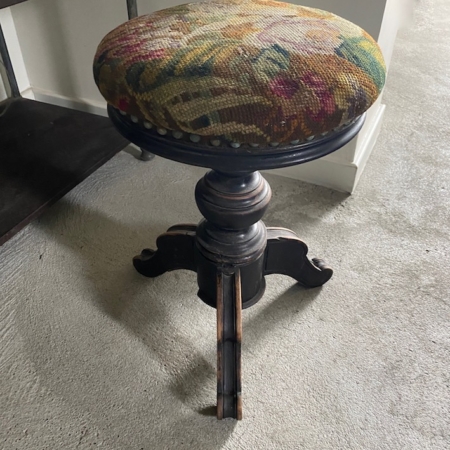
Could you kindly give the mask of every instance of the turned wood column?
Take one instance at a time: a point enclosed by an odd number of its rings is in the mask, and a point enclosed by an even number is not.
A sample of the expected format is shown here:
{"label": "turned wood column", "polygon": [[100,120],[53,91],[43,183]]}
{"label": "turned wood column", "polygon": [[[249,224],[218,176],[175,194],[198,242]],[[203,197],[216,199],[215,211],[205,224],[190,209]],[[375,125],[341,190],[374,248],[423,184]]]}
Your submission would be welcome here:
{"label": "turned wood column", "polygon": [[205,219],[201,221],[196,230],[196,240],[199,260],[197,264],[199,295],[204,301],[217,309],[217,415],[219,419],[229,417],[242,419],[241,371],[242,308],[256,302],[263,295],[265,287],[263,266],[267,239],[267,229],[261,220],[271,198],[271,189],[259,172],[233,175],[210,171],[198,183],[196,189],[196,202]]}
{"label": "turned wood column", "polygon": [[267,231],[262,219],[271,198],[271,190],[269,185],[259,172],[246,173],[237,175],[221,173],[217,171],[209,171],[197,184],[195,194],[197,205],[204,218],[197,227],[196,234],[196,240],[200,260],[197,265],[199,289],[199,297],[204,301],[212,306],[216,307],[216,276],[217,266],[226,271],[232,271],[236,268],[240,268],[242,285],[242,300],[244,308],[252,305],[263,295],[265,286],[263,274],[264,253],[267,239]]}

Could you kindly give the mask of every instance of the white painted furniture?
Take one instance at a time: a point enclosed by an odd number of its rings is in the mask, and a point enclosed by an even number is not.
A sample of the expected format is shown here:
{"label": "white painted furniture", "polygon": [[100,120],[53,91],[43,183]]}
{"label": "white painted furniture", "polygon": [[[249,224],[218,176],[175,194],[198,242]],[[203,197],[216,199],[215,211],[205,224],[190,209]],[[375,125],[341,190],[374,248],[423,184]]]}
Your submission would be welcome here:
{"label": "white painted furniture", "polygon": [[[355,189],[374,146],[381,127],[385,108],[381,96],[368,112],[366,123],[357,137],[340,150],[324,158],[300,166],[272,171],[277,174],[333,188],[342,191],[351,193]],[[376,2],[368,0],[361,0],[357,2],[353,0],[291,0],[295,3],[328,10],[358,24],[376,38],[382,49],[388,69],[390,63],[395,40],[399,26],[411,14],[412,6],[410,0],[377,0]]]}

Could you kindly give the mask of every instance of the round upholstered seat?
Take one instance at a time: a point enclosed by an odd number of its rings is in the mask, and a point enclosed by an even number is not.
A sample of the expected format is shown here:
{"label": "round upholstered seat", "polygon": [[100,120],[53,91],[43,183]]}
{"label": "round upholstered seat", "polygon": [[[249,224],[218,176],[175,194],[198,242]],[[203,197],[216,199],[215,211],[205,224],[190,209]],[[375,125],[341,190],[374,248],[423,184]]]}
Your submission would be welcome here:
{"label": "round upholstered seat", "polygon": [[156,130],[161,134],[214,146],[248,146],[249,151],[270,145],[274,147],[306,141],[352,122],[364,113],[377,99],[385,81],[385,65],[378,44],[360,27],[329,12],[268,0],[213,0],[174,7],[128,21],[111,32],[100,43],[93,63],[96,83],[107,102],[147,129]]}

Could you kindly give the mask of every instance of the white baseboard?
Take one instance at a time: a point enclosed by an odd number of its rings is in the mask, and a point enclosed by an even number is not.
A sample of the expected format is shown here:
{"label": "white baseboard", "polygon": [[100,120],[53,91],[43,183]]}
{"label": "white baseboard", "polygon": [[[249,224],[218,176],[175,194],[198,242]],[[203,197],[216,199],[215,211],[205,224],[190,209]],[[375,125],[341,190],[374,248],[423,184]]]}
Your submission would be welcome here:
{"label": "white baseboard", "polygon": [[266,172],[326,187],[339,191],[352,193],[354,181],[356,177],[357,167],[353,164],[344,164],[324,159],[319,159],[305,164],[279,169],[270,170]]}
{"label": "white baseboard", "polygon": [[27,99],[36,100],[33,90],[31,87],[29,87],[26,89],[21,91],[21,95],[22,97]]}
{"label": "white baseboard", "polygon": [[[323,158],[304,164],[281,169],[271,170],[267,172],[331,188],[340,191],[351,193],[353,192],[359,180],[375,144],[380,128],[385,109],[385,105],[380,105],[373,119],[370,124],[370,128],[366,134],[365,138],[358,146],[355,159],[354,161],[344,161],[337,158]],[[59,95],[49,91],[31,87],[21,94],[27,97],[35,99],[42,102],[87,112],[107,117],[106,102],[88,100],[84,99],[77,99]]]}
{"label": "white baseboard", "polygon": [[56,94],[53,92],[31,87],[31,90],[34,96],[35,100],[50,104],[77,110],[107,117],[106,102],[97,101],[73,98]]}
{"label": "white baseboard", "polygon": [[275,169],[267,172],[323,186],[347,193],[353,193],[356,187],[376,142],[381,126],[385,110],[385,105],[381,104],[370,124],[370,128],[366,134],[365,138],[360,144],[358,141],[358,147],[356,151],[356,156],[354,161],[348,161],[322,158],[308,163],[281,169]]}

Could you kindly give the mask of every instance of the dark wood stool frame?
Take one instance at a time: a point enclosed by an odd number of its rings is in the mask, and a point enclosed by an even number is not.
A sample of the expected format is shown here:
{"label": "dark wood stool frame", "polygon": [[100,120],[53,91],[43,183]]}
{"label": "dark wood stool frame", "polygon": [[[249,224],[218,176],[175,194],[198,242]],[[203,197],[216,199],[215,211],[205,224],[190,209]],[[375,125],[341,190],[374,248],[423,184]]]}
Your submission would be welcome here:
{"label": "dark wood stool frame", "polygon": [[122,135],[140,147],[166,158],[185,163],[213,169],[198,182],[195,193],[196,203],[204,218],[199,224],[175,225],[157,238],[157,251],[146,249],[132,261],[138,272],[148,277],[155,277],[172,270],[187,269],[197,273],[200,299],[217,310],[217,418],[242,418],[241,369],[242,309],[252,306],[262,297],[265,289],[265,275],[277,273],[291,276],[307,288],[321,286],[331,278],[333,271],[320,259],[309,260],[307,256],[308,248],[292,231],[281,228],[266,228],[261,220],[271,199],[271,188],[258,170],[283,167],[307,162],[324,156],[340,148],[354,137],[363,126],[364,115],[346,126],[310,142],[277,148],[267,147],[250,154],[245,147],[239,149],[214,147],[202,144],[195,144],[160,135],[151,130],[146,130],[110,106],[108,110],[111,120]]}

